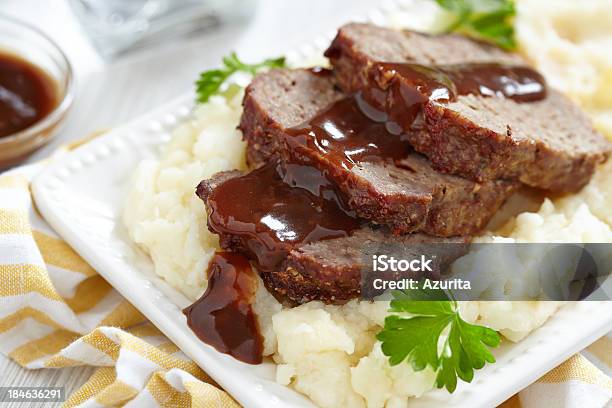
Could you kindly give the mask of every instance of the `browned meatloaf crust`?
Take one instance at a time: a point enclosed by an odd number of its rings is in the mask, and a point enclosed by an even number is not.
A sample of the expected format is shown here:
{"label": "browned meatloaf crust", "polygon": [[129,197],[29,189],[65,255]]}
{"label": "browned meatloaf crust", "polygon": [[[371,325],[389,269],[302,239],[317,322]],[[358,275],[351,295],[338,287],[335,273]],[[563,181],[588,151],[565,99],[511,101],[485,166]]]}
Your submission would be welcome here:
{"label": "browned meatloaf crust", "polygon": [[[372,228],[364,226],[348,237],[324,240],[308,244],[296,245],[286,244],[287,257],[272,271],[258,271],[267,288],[280,300],[299,304],[314,300],[318,300],[327,303],[343,303],[361,295],[361,286],[362,272],[371,269],[371,258],[366,254],[384,246],[386,254],[395,255],[397,259],[410,259],[430,251],[436,255],[436,265],[433,270],[442,271],[454,260],[465,253],[468,239],[464,237],[446,238],[431,237],[424,234],[413,234],[401,236],[392,235],[386,228]],[[241,235],[221,233],[213,229],[209,224],[210,231],[219,235],[221,248],[240,253],[255,261],[258,256],[250,249],[259,246],[256,238],[248,234]],[[208,200],[215,188],[231,178],[243,175],[241,171],[228,171],[215,174],[212,178],[202,181],[197,189],[197,193],[209,209]]]}
{"label": "browned meatloaf crust", "polygon": [[239,127],[243,134],[243,138],[248,142],[247,161],[251,168],[257,167],[269,161],[277,151],[278,135],[288,128],[300,125],[313,116],[323,108],[345,97],[345,94],[336,87],[334,76],[326,74],[316,75],[306,70],[273,70],[269,73],[257,75],[247,88],[243,102],[244,108]]}
{"label": "browned meatloaf crust", "polygon": [[[416,150],[426,155],[438,170],[482,181],[501,178],[517,180],[534,187],[558,191],[576,191],[587,183],[598,164],[604,162],[610,154],[612,144],[595,131],[587,116],[565,96],[549,88],[546,99],[529,103],[518,103],[510,99],[484,97],[471,95],[460,96],[452,103],[427,102],[424,106],[425,131],[411,131],[409,140]],[[362,92],[365,99],[379,109],[387,111],[393,120],[402,123],[401,115],[387,108],[393,103],[389,89],[395,81],[401,81],[401,86],[411,87],[409,83],[394,75],[375,75],[373,65],[380,62],[411,63],[425,65],[448,65],[474,62],[520,64],[526,64],[519,57],[488,45],[457,35],[432,36],[409,31],[399,31],[366,24],[351,23],[342,27],[326,53],[334,67],[337,79],[345,92]],[[381,98],[380,91],[387,95]]]}
{"label": "browned meatloaf crust", "polygon": [[[384,253],[397,259],[414,259],[426,253],[438,264],[433,268],[436,273],[444,270],[455,260],[466,253],[468,239],[464,237],[440,238],[418,233],[399,236],[393,235],[385,229],[375,229],[364,227],[349,237],[321,241],[302,246],[291,251],[281,271],[267,274],[262,277],[267,286],[282,296],[298,303],[303,303],[314,300],[321,300],[328,303],[342,302],[360,296],[369,297],[378,294],[374,290],[366,295],[361,293],[361,283],[364,278],[363,273],[367,273],[371,268],[371,260],[376,248],[385,247]],[[416,278],[420,277],[409,273],[403,274],[397,273],[393,279],[412,277]]]}
{"label": "browned meatloaf crust", "polygon": [[[396,234],[420,231],[437,236],[469,235],[481,230],[516,187],[516,183],[501,181],[478,183],[462,178],[436,172],[424,157],[414,152],[395,163],[382,161],[360,163],[349,170],[314,150],[302,147],[299,155],[309,165],[318,169],[336,186],[346,204],[361,217],[379,224],[388,225]],[[256,77],[246,90],[244,101],[244,112],[239,126],[248,144],[248,156],[251,163],[260,164],[278,153],[285,162],[294,153],[284,140],[293,136],[288,135],[289,129],[303,123],[330,104],[345,96],[334,87],[333,78],[328,75],[314,74],[308,70],[273,70]],[[407,152],[412,148],[406,143]]]}

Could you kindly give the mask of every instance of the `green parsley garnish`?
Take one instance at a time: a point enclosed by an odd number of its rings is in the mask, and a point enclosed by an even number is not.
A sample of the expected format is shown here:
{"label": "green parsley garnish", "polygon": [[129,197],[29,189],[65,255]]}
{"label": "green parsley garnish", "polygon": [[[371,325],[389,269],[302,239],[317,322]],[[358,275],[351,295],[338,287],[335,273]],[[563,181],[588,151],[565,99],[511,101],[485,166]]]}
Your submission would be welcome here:
{"label": "green parsley garnish", "polygon": [[[474,369],[480,369],[487,363],[494,363],[495,359],[487,347],[497,347],[500,343],[500,335],[495,331],[485,327],[468,323],[460,317],[456,301],[445,296],[447,300],[422,300],[426,298],[421,295],[417,301],[414,296],[405,292],[396,292],[391,303],[390,312],[399,313],[388,316],[385,320],[384,328],[377,334],[377,339],[382,342],[382,351],[388,357],[391,365],[397,365],[407,359],[415,371],[422,371],[429,365],[437,373],[436,382],[437,389],[445,387],[451,393],[456,389],[457,377],[466,382],[471,382],[474,376]],[[439,337],[450,326],[440,354],[438,351]],[[436,293],[433,299],[440,299],[440,294]],[[410,316],[404,314],[409,312]]]}
{"label": "green parsley garnish", "polygon": [[264,68],[280,68],[285,66],[285,57],[269,59],[257,64],[248,64],[241,61],[234,51],[230,55],[223,58],[223,68],[210,70],[201,73],[199,78],[196,83],[197,89],[197,102],[204,103],[208,101],[210,97],[218,93],[224,82],[233,74],[239,71],[249,73],[253,75]]}
{"label": "green parsley garnish", "polygon": [[516,12],[513,0],[435,0],[440,6],[450,13],[453,21],[450,24],[444,31],[449,32],[454,31],[490,42],[505,49],[511,50],[516,48],[516,44],[514,36],[513,18]]}

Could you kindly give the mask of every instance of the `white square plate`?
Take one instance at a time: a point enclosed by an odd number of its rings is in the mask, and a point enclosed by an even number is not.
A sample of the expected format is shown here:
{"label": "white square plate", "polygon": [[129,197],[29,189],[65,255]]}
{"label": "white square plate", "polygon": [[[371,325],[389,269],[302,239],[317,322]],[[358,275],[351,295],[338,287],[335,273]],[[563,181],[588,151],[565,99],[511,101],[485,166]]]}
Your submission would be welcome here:
{"label": "white square plate", "polygon": [[[123,203],[131,176],[138,162],[157,153],[159,145],[170,139],[171,130],[191,113],[193,95],[186,95],[75,150],[48,166],[33,182],[33,191],[37,206],[50,225],[111,284],[237,400],[247,407],[311,407],[312,403],[300,394],[274,382],[274,365],[270,362],[257,366],[244,364],[202,343],[188,328],[181,309],[189,304],[189,300],[156,276],[150,259],[131,243],[120,221]],[[472,384],[461,383],[453,395],[441,390],[433,391],[411,403],[416,407],[488,407],[497,405],[612,329],[612,302],[584,302],[566,305],[542,326],[517,345],[507,342],[495,352],[497,363],[480,370]],[[323,46],[329,38],[323,37],[313,42],[321,46],[308,46],[294,53],[293,57],[310,54]],[[383,24],[386,15],[399,9],[387,7],[385,11],[376,11],[372,16],[376,23]]]}

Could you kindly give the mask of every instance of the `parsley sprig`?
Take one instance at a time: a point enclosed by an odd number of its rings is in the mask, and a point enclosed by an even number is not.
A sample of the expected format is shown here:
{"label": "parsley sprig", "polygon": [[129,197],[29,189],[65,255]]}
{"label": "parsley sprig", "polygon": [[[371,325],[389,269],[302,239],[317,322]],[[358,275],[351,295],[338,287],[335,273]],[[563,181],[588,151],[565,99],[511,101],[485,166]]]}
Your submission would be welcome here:
{"label": "parsley sprig", "polygon": [[210,70],[202,72],[196,84],[197,100],[200,104],[208,101],[210,97],[218,93],[224,82],[233,74],[239,71],[248,73],[253,75],[262,69],[267,68],[280,68],[285,66],[285,58],[283,57],[273,59],[269,59],[257,64],[248,64],[241,61],[234,51],[230,55],[223,58],[223,68]]}
{"label": "parsley sprig", "polygon": [[439,5],[451,14],[452,18],[452,22],[448,25],[444,31],[449,32],[454,31],[493,43],[505,49],[511,50],[516,48],[516,44],[514,36],[513,18],[516,12],[513,0],[435,0]]}
{"label": "parsley sprig", "polygon": [[[382,342],[382,351],[388,357],[391,365],[397,365],[407,359],[415,371],[422,371],[429,365],[436,373],[436,388],[445,388],[451,393],[456,389],[457,377],[466,382],[472,382],[475,369],[480,369],[487,363],[494,363],[495,359],[487,347],[497,347],[500,343],[500,335],[495,331],[485,327],[468,323],[461,318],[456,301],[438,292],[429,299],[447,299],[445,300],[430,300],[424,295],[417,297],[412,293],[397,291],[391,303],[390,312],[400,314],[391,314],[386,318],[383,330],[377,334],[377,339]],[[439,338],[448,326],[449,329],[440,353],[438,352]]]}

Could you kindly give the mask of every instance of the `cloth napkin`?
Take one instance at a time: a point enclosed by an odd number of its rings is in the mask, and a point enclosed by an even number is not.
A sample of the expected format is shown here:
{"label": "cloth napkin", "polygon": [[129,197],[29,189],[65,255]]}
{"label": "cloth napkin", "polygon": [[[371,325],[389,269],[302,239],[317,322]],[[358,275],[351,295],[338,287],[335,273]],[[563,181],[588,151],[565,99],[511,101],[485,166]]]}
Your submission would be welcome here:
{"label": "cloth napkin", "polygon": [[[124,299],[52,230],[37,211],[30,194],[29,181],[45,167],[44,162],[0,174],[0,351],[26,369],[61,368],[88,365],[98,368],[87,382],[67,399],[65,406],[200,407],[233,407],[240,406],[204,372],[138,312],[129,302]],[[609,376],[612,365],[612,339],[604,337],[583,352],[574,356],[504,403],[502,407],[605,407],[612,400],[612,380]],[[598,369],[591,361],[604,370]]]}

